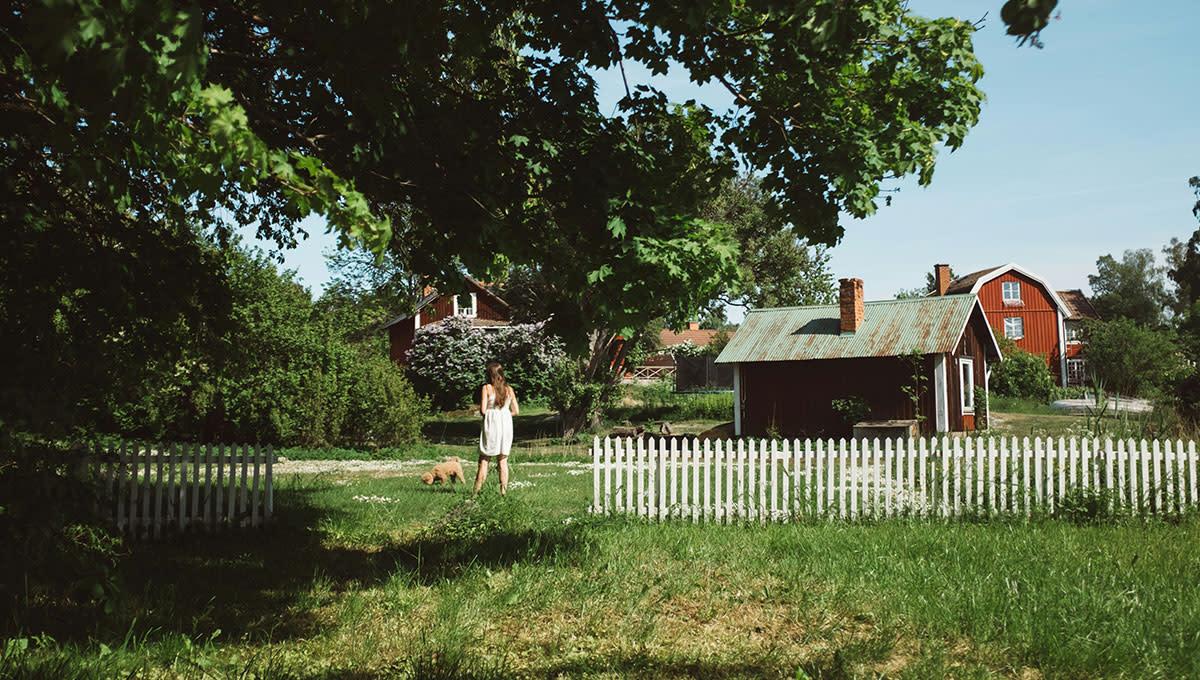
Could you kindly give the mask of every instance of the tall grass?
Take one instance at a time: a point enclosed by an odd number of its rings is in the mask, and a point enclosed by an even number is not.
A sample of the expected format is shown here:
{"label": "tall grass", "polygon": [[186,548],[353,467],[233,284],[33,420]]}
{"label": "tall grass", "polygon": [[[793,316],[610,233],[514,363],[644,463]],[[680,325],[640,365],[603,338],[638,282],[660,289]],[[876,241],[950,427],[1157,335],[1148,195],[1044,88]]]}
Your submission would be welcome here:
{"label": "tall grass", "polygon": [[675,421],[716,421],[725,422],[733,420],[733,394],[729,392],[707,392],[685,393],[675,392],[673,383],[669,381],[658,381],[653,383],[625,385],[622,399],[610,415],[612,420],[619,421],[624,420],[637,424],[660,420]]}

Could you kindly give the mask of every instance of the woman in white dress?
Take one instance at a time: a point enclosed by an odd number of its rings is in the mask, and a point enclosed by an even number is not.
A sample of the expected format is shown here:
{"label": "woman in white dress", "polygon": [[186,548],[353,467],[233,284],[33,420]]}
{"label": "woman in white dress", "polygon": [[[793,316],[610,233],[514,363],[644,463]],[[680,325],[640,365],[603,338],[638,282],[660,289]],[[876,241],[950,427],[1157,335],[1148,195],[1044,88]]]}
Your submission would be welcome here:
{"label": "woman in white dress", "polygon": [[479,403],[479,411],[483,418],[480,438],[478,467],[474,489],[476,493],[480,491],[488,473],[488,469],[492,459],[497,459],[499,468],[500,494],[506,495],[509,480],[508,457],[511,450],[513,435],[512,417],[519,413],[519,407],[515,393],[505,380],[502,367],[498,362],[492,362],[487,365],[487,383],[482,386]]}

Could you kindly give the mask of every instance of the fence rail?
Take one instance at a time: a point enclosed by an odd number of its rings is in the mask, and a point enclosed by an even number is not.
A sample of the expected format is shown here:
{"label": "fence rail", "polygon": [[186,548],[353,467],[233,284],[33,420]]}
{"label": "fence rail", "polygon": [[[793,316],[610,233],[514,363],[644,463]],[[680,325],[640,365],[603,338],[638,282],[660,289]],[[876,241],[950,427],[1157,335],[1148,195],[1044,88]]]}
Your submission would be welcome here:
{"label": "fence rail", "polygon": [[785,521],[810,517],[869,519],[903,516],[938,517],[1061,514],[1065,512],[1118,513],[1141,515],[1181,513],[1199,507],[1195,442],[1101,441],[1097,439],[989,439],[965,438],[829,441],[595,438],[593,446],[593,513],[632,514],[656,520],[673,518],[719,523]]}
{"label": "fence rail", "polygon": [[259,527],[270,521],[273,513],[273,450],[271,446],[229,445],[172,445],[157,447],[127,443],[99,449],[85,459],[88,470],[100,487],[97,501],[103,514],[109,516],[118,530],[134,538],[159,538],[165,533],[195,529],[210,531],[242,527]]}

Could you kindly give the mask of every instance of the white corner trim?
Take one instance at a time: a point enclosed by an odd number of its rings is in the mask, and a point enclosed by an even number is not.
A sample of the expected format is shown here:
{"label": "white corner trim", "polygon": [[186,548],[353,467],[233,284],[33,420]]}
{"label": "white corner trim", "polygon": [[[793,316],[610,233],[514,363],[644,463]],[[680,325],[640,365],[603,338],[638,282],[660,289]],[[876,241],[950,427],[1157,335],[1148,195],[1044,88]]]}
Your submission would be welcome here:
{"label": "white corner trim", "polygon": [[1014,271],[1034,280],[1042,286],[1055,304],[1059,313],[1063,317],[1070,317],[1069,310],[1055,291],[1044,278],[1014,263],[1009,263],[999,267],[978,279],[971,289],[971,293],[978,295],[982,285],[1010,271]]}
{"label": "white corner trim", "polygon": [[949,432],[947,371],[946,366],[946,355],[940,353],[935,356],[934,373],[935,408],[935,423],[937,433]]}
{"label": "white corner trim", "polygon": [[1065,322],[1063,313],[1059,312],[1057,316],[1058,334],[1058,342],[1060,357],[1060,385],[1065,387],[1067,383],[1066,343],[1065,334]]}
{"label": "white corner trim", "polygon": [[[985,407],[984,413],[986,418],[990,421],[991,416],[990,409],[990,397],[989,380],[991,368],[988,363],[985,354],[982,358],[984,370],[984,379]],[[988,429],[992,428],[990,422],[988,422]]]}
{"label": "white corner trim", "polygon": [[414,316],[414,331],[421,327],[421,315],[418,311]]}
{"label": "white corner trim", "polygon": [[734,432],[735,436],[742,436],[741,391],[741,371],[742,365],[738,363],[734,365],[733,385],[734,389]]}

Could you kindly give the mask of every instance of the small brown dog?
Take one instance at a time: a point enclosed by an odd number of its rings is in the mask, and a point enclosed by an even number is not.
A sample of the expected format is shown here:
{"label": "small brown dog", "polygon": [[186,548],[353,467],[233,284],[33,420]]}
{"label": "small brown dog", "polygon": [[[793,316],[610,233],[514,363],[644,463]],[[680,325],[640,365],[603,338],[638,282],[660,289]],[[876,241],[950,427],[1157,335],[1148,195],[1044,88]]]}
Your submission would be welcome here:
{"label": "small brown dog", "polygon": [[434,466],[431,471],[424,473],[421,478],[422,482],[427,485],[431,485],[435,483],[445,483],[464,482],[466,481],[459,457],[449,457],[442,462]]}

